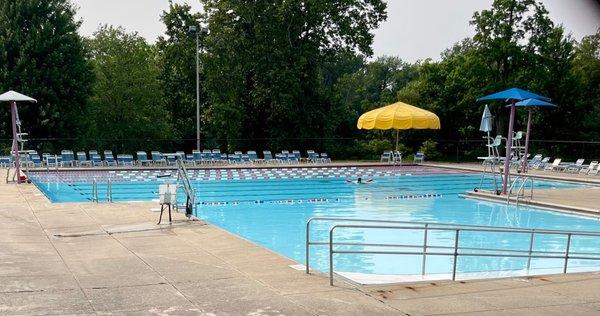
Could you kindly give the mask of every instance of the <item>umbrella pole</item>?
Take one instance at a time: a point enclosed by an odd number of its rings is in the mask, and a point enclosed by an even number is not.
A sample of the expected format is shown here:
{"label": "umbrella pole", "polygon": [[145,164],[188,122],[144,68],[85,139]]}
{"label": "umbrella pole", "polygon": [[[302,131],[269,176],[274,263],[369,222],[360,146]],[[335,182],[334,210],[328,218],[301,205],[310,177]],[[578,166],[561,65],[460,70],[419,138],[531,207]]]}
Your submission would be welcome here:
{"label": "umbrella pole", "polygon": [[16,107],[16,103],[15,101],[11,101],[11,116],[13,136],[13,153],[15,161],[15,165],[17,182],[19,184],[21,183],[20,170],[20,163],[19,150],[17,138],[16,115],[17,108]]}
{"label": "umbrella pole", "polygon": [[396,140],[395,147],[395,151],[398,151],[398,146],[399,134],[399,130],[396,130]]}
{"label": "umbrella pole", "polygon": [[515,112],[516,110],[515,104],[515,100],[512,100],[511,105],[511,109],[509,121],[508,137],[506,145],[506,153],[504,165],[504,175],[503,180],[502,193],[506,195],[507,194],[508,178],[510,172],[509,167],[510,169],[510,163],[512,151],[512,146],[514,123]]}
{"label": "umbrella pole", "polygon": [[528,166],[528,160],[527,158],[529,146],[530,130],[531,126],[532,110],[530,107],[528,110],[528,118],[526,135],[525,144],[524,158],[522,164],[522,169],[521,169],[523,173],[527,172]]}
{"label": "umbrella pole", "polygon": [[490,133],[491,132],[487,131],[487,141],[488,147],[487,145],[488,153],[488,157],[491,157],[492,156],[491,149],[490,137]]}

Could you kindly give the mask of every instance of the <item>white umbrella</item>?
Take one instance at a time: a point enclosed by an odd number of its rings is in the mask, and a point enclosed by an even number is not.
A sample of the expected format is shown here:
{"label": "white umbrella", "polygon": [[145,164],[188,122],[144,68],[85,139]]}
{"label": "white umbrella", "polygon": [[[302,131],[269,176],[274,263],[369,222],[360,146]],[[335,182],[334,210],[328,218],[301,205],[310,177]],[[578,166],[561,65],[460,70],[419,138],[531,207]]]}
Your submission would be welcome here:
{"label": "white umbrella", "polygon": [[34,102],[38,102],[34,99],[14,91],[9,91],[0,95],[0,101],[7,101],[10,103],[11,111],[11,116],[13,135],[13,142],[12,146],[13,154],[15,158],[15,166],[17,178],[17,183],[21,183],[20,166],[19,153],[19,149],[17,141],[17,111],[16,102],[19,101]]}
{"label": "white umbrella", "polygon": [[491,155],[491,153],[490,140],[491,140],[490,135],[490,131],[492,131],[493,117],[491,113],[487,104],[486,104],[483,112],[479,130],[483,132],[487,132],[488,152],[488,157],[492,156]]}

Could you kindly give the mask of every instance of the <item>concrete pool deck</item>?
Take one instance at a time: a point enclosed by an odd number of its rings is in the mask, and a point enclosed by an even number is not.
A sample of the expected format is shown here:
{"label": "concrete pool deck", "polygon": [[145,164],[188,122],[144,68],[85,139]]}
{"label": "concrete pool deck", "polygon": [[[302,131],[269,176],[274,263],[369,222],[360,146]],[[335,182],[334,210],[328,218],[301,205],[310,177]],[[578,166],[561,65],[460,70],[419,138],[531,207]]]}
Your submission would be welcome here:
{"label": "concrete pool deck", "polygon": [[295,262],[220,229],[199,221],[188,222],[182,214],[175,214],[175,225],[155,225],[159,213],[149,211],[158,206],[154,203],[122,203],[104,204],[82,203],[52,204],[31,184],[18,185],[1,183],[0,191],[0,314],[179,314],[254,315],[379,315],[484,314],[543,314],[547,315],[572,314],[591,315],[600,313],[600,273],[591,273],[478,281],[432,282],[383,286],[355,286],[338,280],[333,288],[329,286],[325,275],[307,275],[290,267]]}

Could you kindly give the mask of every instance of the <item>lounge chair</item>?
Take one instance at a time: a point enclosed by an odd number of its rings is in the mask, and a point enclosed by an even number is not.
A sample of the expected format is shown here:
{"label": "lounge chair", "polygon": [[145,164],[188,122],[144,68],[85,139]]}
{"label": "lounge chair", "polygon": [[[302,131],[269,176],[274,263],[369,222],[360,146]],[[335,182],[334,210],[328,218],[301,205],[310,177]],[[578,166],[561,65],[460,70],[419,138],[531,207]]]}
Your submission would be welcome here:
{"label": "lounge chair", "polygon": [[167,162],[165,158],[160,151],[151,151],[151,153],[152,163],[158,165],[166,165]]}
{"label": "lounge chair", "polygon": [[101,166],[104,164],[101,158],[100,154],[96,153],[90,153],[90,159],[92,166]]}
{"label": "lounge chair", "polygon": [[268,163],[272,163],[274,162],[273,157],[271,151],[267,150],[263,150],[263,162]]}
{"label": "lounge chair", "polygon": [[104,163],[108,166],[117,166],[117,163],[111,150],[104,150]]}
{"label": "lounge chair", "polygon": [[202,152],[199,150],[192,150],[192,153],[188,160],[192,161],[194,165],[201,164],[202,162]]}
{"label": "lounge chair", "polygon": [[287,163],[288,159],[288,158],[287,154],[281,153],[276,153],[275,156],[275,162],[282,163]]}
{"label": "lounge chair", "polygon": [[211,160],[213,163],[217,163],[227,161],[227,159],[223,160],[222,157],[222,153],[221,155],[220,149],[213,149],[211,155]]}
{"label": "lounge chair", "polygon": [[67,166],[74,166],[74,156],[73,151],[69,150],[62,150],[61,153],[61,160],[60,164],[62,167]]}
{"label": "lounge chair", "polygon": [[328,155],[327,153],[322,153],[321,152],[320,157],[321,162],[326,163],[331,163],[331,159]]}
{"label": "lounge chair", "polygon": [[88,158],[85,152],[84,151],[80,151],[78,152],[77,153],[77,162],[78,166],[90,166],[92,165],[90,160],[88,160]]}
{"label": "lounge chair", "polygon": [[535,169],[544,169],[547,165],[550,160],[550,157],[544,157],[542,160],[532,165],[532,168]]}
{"label": "lounge chair", "polygon": [[41,158],[37,152],[30,152],[29,155],[29,160],[34,167],[41,167],[43,164]]}
{"label": "lounge chair", "polygon": [[247,151],[248,162],[250,163],[254,163],[258,161],[259,160],[256,151],[252,150],[251,151]]}
{"label": "lounge chair", "polygon": [[212,161],[212,155],[211,150],[206,149],[202,151],[201,156],[201,163],[211,163]]}
{"label": "lounge chair", "polygon": [[48,153],[43,153],[42,155],[44,163],[49,167],[57,167],[61,162],[61,156],[59,155],[52,155]]}
{"label": "lounge chair", "polygon": [[0,156],[0,167],[7,167],[12,166],[12,157],[8,156]]}
{"label": "lounge chair", "polygon": [[307,150],[307,161],[310,163],[317,163],[319,160],[319,155],[313,150]]}
{"label": "lounge chair", "polygon": [[423,152],[417,152],[413,157],[413,163],[423,163],[424,161],[425,156]]}
{"label": "lounge chair", "polygon": [[401,164],[402,162],[402,153],[398,151],[395,151],[393,152],[392,153],[393,162],[395,163],[397,163]]}
{"label": "lounge chair", "polygon": [[585,160],[583,159],[578,159],[575,163],[571,164],[568,164],[564,166],[563,170],[567,172],[571,172],[575,173],[580,171],[583,166],[583,164]]}
{"label": "lounge chair", "polygon": [[589,165],[585,166],[582,166],[582,167],[579,171],[580,174],[587,174],[592,170],[593,170],[598,167],[599,162],[597,161],[591,161]]}
{"label": "lounge chair", "polygon": [[300,161],[298,157],[292,152],[287,154],[287,161],[290,163],[299,163]]}
{"label": "lounge chair", "polygon": [[133,155],[127,154],[118,154],[117,157],[117,164],[123,166],[133,166],[134,164],[134,160]]}
{"label": "lounge chair", "polygon": [[380,157],[380,162],[388,162],[388,163],[392,161],[392,151],[391,151],[387,150],[389,151],[384,151],[382,155]]}
{"label": "lounge chair", "polygon": [[560,165],[562,160],[561,158],[555,158],[551,165],[546,166],[544,169],[545,170],[556,171],[560,171],[563,167]]}
{"label": "lounge chair", "polygon": [[598,175],[600,171],[600,163],[598,164],[597,164],[595,169],[590,169],[590,172],[589,170],[588,175]]}
{"label": "lounge chair", "polygon": [[148,159],[147,153],[144,151],[137,151],[136,153],[137,163],[141,166],[148,165],[148,166],[152,164],[152,160]]}
{"label": "lounge chair", "polygon": [[301,162],[302,160],[301,154],[299,150],[292,150],[292,154],[294,155],[298,162]]}
{"label": "lounge chair", "polygon": [[241,152],[235,152],[237,153],[227,155],[227,159],[228,163],[233,164],[241,163]]}

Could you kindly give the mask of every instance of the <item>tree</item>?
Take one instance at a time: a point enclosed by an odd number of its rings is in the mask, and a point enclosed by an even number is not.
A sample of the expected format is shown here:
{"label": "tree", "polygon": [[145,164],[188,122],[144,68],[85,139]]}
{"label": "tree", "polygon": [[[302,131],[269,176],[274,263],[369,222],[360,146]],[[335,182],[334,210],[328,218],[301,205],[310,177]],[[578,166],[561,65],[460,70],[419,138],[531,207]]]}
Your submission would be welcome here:
{"label": "tree", "polygon": [[159,70],[156,49],[135,33],[126,33],[123,29],[110,26],[102,26],[89,41],[89,48],[97,80],[93,88],[93,94],[86,116],[87,133],[83,139],[87,148],[110,149],[120,152],[131,152],[141,149],[153,149],[170,146],[174,135],[169,114],[162,101],[162,91],[159,79]]}
{"label": "tree", "polygon": [[[93,80],[93,74],[87,59],[82,39],[77,32],[81,22],[75,21],[75,9],[68,0],[0,0],[0,89],[4,91],[10,89],[24,93],[37,99],[39,103],[32,105],[20,105],[19,112],[24,129],[33,138],[72,138],[78,134],[80,119],[90,93]],[[0,137],[6,137],[9,130],[7,111],[0,111]],[[67,142],[53,144],[59,148]],[[38,149],[53,149],[46,146]]]}
{"label": "tree", "polygon": [[[323,86],[325,79],[323,69],[325,64],[336,60],[339,54],[353,52],[371,55],[372,32],[385,18],[385,3],[380,0],[322,1],[304,1],[296,0],[281,2],[260,0],[249,3],[230,0],[203,0],[210,32],[206,42],[207,52],[205,56],[207,89],[210,103],[205,113],[215,137],[221,139],[231,148],[255,146],[268,146],[274,149],[292,145],[314,146],[313,138],[332,135],[335,128],[331,120],[333,105]],[[258,142],[242,144],[241,138],[258,140]]]}
{"label": "tree", "polygon": [[600,141],[600,29],[596,34],[589,36],[583,38],[580,44],[576,47],[573,63],[573,75],[576,79],[580,89],[578,99],[571,101],[577,103],[577,110],[581,111],[583,127],[579,136],[582,139],[592,141]]}
{"label": "tree", "polygon": [[[177,132],[178,136],[184,139],[196,139],[196,133],[196,40],[195,35],[189,32],[189,26],[197,26],[201,14],[191,12],[191,7],[186,4],[174,4],[170,2],[168,11],[163,12],[161,19],[166,28],[165,36],[160,36],[156,44],[160,57],[160,79],[164,97],[165,108],[171,113],[172,124]],[[206,100],[204,85],[200,84],[200,105],[204,108]],[[201,45],[203,41],[202,35],[200,41]]]}

